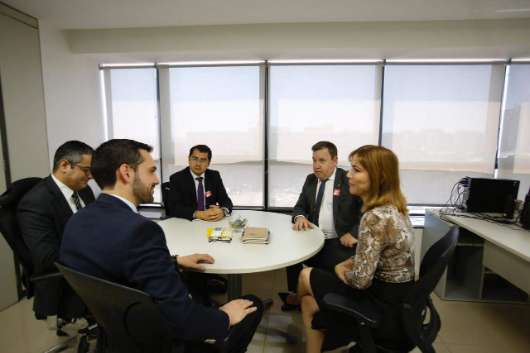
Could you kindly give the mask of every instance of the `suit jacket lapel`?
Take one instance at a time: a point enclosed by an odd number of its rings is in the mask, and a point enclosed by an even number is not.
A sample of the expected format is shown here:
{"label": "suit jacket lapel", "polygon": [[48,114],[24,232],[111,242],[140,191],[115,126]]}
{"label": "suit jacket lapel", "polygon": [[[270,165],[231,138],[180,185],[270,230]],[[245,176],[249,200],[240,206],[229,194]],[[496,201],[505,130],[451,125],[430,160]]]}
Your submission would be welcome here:
{"label": "suit jacket lapel", "polygon": [[[338,214],[338,207],[340,194],[342,191],[342,181],[343,177],[342,170],[337,167],[336,170],[334,183],[333,190],[333,214],[336,215]],[[335,195],[335,190],[339,190],[339,195]]]}
{"label": "suit jacket lapel", "polygon": [[[213,200],[216,200],[216,197],[217,189],[213,190],[214,185],[218,185],[212,182],[213,179],[212,174],[209,169],[207,169],[204,174],[204,181],[205,203],[205,207],[208,208]],[[209,197],[208,195],[208,191],[210,192]]]}
{"label": "suit jacket lapel", "polygon": [[186,178],[186,182],[188,185],[186,189],[190,190],[190,194],[189,196],[192,201],[193,199],[192,206],[195,209],[197,209],[197,196],[195,182],[194,178],[191,171],[189,167],[186,168],[186,173],[187,177]]}
{"label": "suit jacket lapel", "polygon": [[[52,194],[55,201],[55,207],[57,211],[57,215],[61,223],[61,227],[64,227],[69,218],[73,215],[73,213],[69,205],[61,191],[50,175],[46,181],[49,192]],[[62,235],[62,228],[61,233]]]}
{"label": "suit jacket lapel", "polygon": [[316,199],[316,195],[318,182],[318,178],[313,174],[313,176],[310,185],[309,185],[307,198],[309,201],[309,214],[311,218],[310,221],[313,221],[312,217],[315,205]]}
{"label": "suit jacket lapel", "polygon": [[78,193],[80,197],[83,201],[85,206],[87,206],[87,205],[95,200],[94,194],[93,193],[89,186],[86,186],[86,187],[78,192]]}
{"label": "suit jacket lapel", "polygon": [[[207,191],[211,191],[211,189],[209,185],[211,180],[211,176],[208,169],[207,169],[204,174],[204,184],[203,184],[205,196],[206,202],[207,200],[207,199],[206,195]],[[207,206],[206,203],[205,206]]]}

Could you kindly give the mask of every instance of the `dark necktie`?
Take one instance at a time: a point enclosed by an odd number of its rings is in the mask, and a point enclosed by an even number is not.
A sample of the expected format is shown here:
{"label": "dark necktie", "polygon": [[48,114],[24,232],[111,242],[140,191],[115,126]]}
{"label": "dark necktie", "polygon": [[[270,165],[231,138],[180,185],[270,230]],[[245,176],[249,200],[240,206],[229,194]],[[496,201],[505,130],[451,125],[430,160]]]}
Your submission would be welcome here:
{"label": "dark necktie", "polygon": [[203,182],[202,184],[203,177],[197,177],[196,180],[198,181],[197,194],[197,210],[202,211],[205,209],[204,191]]}
{"label": "dark necktie", "polygon": [[321,181],[319,189],[317,195],[314,207],[313,215],[312,220],[313,218],[313,223],[318,226],[319,224],[319,215],[322,201],[324,193],[325,187],[325,183],[326,183],[328,179]]}
{"label": "dark necktie", "polygon": [[75,192],[72,194],[72,198],[74,202],[75,206],[77,210],[80,210],[82,207],[79,196],[77,192]]}

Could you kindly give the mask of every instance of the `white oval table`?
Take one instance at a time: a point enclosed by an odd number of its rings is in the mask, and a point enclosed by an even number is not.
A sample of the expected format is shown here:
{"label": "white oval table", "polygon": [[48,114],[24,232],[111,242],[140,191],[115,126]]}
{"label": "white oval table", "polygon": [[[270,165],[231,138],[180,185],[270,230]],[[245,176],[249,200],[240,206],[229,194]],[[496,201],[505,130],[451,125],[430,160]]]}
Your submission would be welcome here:
{"label": "white oval table", "polygon": [[[184,255],[196,253],[209,253],[215,260],[215,264],[205,264],[206,273],[228,274],[228,295],[229,299],[241,295],[241,274],[268,271],[286,267],[303,261],[318,253],[324,244],[324,235],[318,227],[305,231],[296,231],[292,230],[291,216],[285,214],[247,210],[234,210],[232,215],[217,222],[209,222],[198,220],[191,221],[179,218],[170,218],[157,222],[163,229],[166,237],[167,245],[171,254]],[[254,227],[267,227],[270,232],[270,244],[243,244],[238,236],[234,237],[230,243],[217,241],[208,243],[207,232],[208,227],[229,227],[229,221],[236,219],[240,216],[248,219],[247,226]]]}

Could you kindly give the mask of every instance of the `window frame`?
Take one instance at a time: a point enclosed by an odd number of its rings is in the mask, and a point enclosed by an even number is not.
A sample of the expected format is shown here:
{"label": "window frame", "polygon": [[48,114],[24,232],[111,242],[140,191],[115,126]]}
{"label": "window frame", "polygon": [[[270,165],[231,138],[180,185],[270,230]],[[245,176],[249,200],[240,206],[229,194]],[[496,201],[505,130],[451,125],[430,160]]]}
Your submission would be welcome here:
{"label": "window frame", "polygon": [[[378,144],[381,145],[383,132],[385,75],[386,67],[390,65],[488,65],[499,64],[504,65],[504,71],[503,84],[506,84],[508,72],[507,67],[512,64],[530,64],[530,59],[434,59],[396,60],[386,58],[382,59],[352,60],[348,59],[340,60],[290,60],[283,62],[279,60],[268,60],[213,62],[208,61],[192,63],[188,62],[162,63],[120,64],[103,64],[99,66],[102,85],[103,114],[105,119],[105,135],[108,140],[112,135],[112,111],[108,108],[112,103],[110,93],[110,70],[121,69],[130,69],[152,67],[156,68],[158,116],[159,125],[160,173],[162,181],[165,173],[163,169],[164,149],[162,145],[163,123],[163,109],[167,109],[168,99],[168,92],[162,89],[162,84],[167,84],[163,81],[168,79],[169,75],[164,75],[164,70],[174,67],[206,67],[259,65],[260,69],[260,87],[261,111],[263,115],[263,140],[264,144],[263,157],[263,206],[255,206],[235,205],[234,209],[249,209],[287,213],[291,211],[293,207],[270,207],[269,202],[269,164],[270,96],[270,70],[272,66],[287,65],[381,65],[381,72],[379,85],[380,89],[379,125]],[[448,206],[443,203],[409,203],[412,216],[423,215],[427,208]],[[499,127],[497,133],[497,149],[494,174],[496,176],[499,156],[499,150],[503,120],[503,109],[501,108],[499,114]],[[507,98],[504,90],[499,98],[502,108]],[[154,206],[162,207],[161,203]]]}

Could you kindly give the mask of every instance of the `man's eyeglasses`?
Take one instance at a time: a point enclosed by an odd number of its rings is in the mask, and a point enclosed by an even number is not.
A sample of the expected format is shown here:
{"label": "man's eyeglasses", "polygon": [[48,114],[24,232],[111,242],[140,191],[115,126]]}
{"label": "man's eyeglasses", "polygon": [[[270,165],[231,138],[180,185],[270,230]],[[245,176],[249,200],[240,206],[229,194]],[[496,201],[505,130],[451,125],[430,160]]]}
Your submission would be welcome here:
{"label": "man's eyeglasses", "polygon": [[74,166],[77,167],[83,172],[86,174],[89,174],[90,172],[90,166],[84,166],[77,164]]}
{"label": "man's eyeglasses", "polygon": [[206,158],[200,158],[193,156],[189,158],[191,159],[190,160],[194,162],[204,163],[208,163],[208,159]]}

